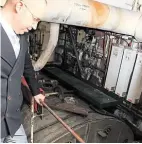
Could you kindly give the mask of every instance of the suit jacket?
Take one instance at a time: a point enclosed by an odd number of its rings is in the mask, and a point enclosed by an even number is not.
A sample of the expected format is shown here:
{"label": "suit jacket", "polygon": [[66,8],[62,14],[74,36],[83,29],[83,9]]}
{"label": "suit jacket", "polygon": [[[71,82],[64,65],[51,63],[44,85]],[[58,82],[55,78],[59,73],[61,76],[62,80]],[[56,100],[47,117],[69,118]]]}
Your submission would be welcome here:
{"label": "suit jacket", "polygon": [[28,43],[25,36],[20,36],[20,50],[18,58],[16,59],[12,45],[6,33],[1,25],[0,24],[1,28],[1,138],[5,137],[9,135],[14,136],[15,133],[19,128],[22,122],[22,119],[20,109],[23,99],[23,97],[21,93],[21,77],[24,75],[25,78],[28,83],[31,90],[33,96],[34,96],[40,93],[38,84],[36,78],[35,80],[35,75],[28,51]]}

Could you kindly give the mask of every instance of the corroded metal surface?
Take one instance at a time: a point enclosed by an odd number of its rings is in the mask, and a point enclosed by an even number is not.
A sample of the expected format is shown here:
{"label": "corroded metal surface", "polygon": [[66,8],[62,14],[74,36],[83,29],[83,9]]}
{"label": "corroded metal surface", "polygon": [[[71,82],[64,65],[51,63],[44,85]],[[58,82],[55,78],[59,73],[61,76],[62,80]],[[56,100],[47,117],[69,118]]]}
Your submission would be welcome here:
{"label": "corroded metal surface", "polygon": [[[54,111],[72,128],[87,142],[115,142],[124,142],[126,139],[129,143],[133,141],[133,134],[131,130],[126,124],[121,121],[120,121],[115,118],[108,116],[101,115],[97,113],[90,113],[87,117],[83,117],[78,115],[56,110]],[[73,137],[48,111],[44,109],[44,113],[43,120],[42,120],[38,117],[35,118],[34,125],[34,142],[37,143],[48,143],[52,142],[59,143],[73,142],[77,142]],[[29,109],[25,104],[22,111],[23,112],[24,118],[24,126],[27,136],[28,134],[29,142],[30,140],[30,121],[29,123],[30,117]],[[104,138],[102,137],[105,136]]]}

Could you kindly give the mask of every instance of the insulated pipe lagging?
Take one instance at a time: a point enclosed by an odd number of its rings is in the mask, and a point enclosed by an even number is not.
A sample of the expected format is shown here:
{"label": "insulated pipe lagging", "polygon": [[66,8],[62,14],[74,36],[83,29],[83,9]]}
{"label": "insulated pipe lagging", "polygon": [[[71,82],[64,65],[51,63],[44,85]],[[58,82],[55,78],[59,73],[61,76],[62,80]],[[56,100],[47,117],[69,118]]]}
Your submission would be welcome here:
{"label": "insulated pipe lagging", "polygon": [[98,26],[102,25],[106,20],[109,14],[109,9],[107,5],[91,0],[47,0],[47,6],[46,11],[42,20],[45,21],[57,23],[61,23],[66,24],[73,25],[96,28]]}
{"label": "insulated pipe lagging", "polygon": [[[118,33],[135,36],[134,37],[138,40],[136,41],[142,42],[142,13],[138,12],[131,11],[119,8],[105,4],[91,0],[47,0],[47,7],[45,11],[44,18],[43,16],[42,21],[45,21],[55,23],[60,23],[64,24],[80,26],[84,27],[95,28],[111,31]],[[38,71],[43,68],[48,61],[57,44],[59,32],[59,25],[53,24],[51,25],[50,34],[50,39],[48,44],[46,48],[42,53],[40,57],[36,63],[34,64],[34,68],[37,72]]]}
{"label": "insulated pipe lagging", "polygon": [[[59,31],[59,24],[51,23],[50,30],[50,36],[49,41],[46,47],[41,54],[38,60],[34,63],[33,64],[34,70],[37,71],[41,70],[46,64],[50,58],[53,52],[54,51],[58,41]],[[43,46],[46,41],[45,39],[43,43]]]}
{"label": "insulated pipe lagging", "polygon": [[134,35],[137,41],[142,42],[142,14],[140,18],[139,17],[139,22],[138,22],[136,27],[135,34]]}
{"label": "insulated pipe lagging", "polygon": [[142,41],[142,13],[126,10],[105,4],[96,1],[90,0],[47,0],[47,6],[46,11],[42,20],[44,21],[56,23],[60,23],[64,24],[80,26],[85,27],[102,29],[119,33],[124,34],[135,36],[135,37],[138,41]]}
{"label": "insulated pipe lagging", "polygon": [[128,10],[118,8],[110,6],[109,9],[110,7],[110,13],[107,19],[104,24],[100,27],[98,28],[105,30],[113,31],[114,32],[123,34],[130,35],[134,36],[138,41],[142,41],[142,35],[139,33],[142,33],[142,13],[130,11]]}

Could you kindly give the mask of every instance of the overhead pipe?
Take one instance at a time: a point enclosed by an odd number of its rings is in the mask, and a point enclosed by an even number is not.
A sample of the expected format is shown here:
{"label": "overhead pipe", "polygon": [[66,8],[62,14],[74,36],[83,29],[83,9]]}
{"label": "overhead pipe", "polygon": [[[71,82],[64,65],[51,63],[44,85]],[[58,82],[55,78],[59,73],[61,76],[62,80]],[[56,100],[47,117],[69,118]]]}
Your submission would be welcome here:
{"label": "overhead pipe", "polygon": [[[34,63],[33,64],[34,70],[37,71],[41,70],[46,64],[50,58],[55,49],[56,46],[58,41],[59,31],[59,26],[60,26],[59,24],[51,23],[50,28],[50,34],[49,41],[46,47],[42,52],[38,60]],[[44,43],[46,43],[46,39],[44,39],[43,44],[43,46],[45,46]]]}
{"label": "overhead pipe", "polygon": [[42,19],[44,21],[56,23],[60,23],[64,24],[80,26],[84,27],[95,28],[111,31],[123,34],[130,35],[134,36],[137,40],[142,42],[142,13],[138,12],[136,12],[119,8],[105,4],[92,0],[47,0],[47,7],[44,15]]}
{"label": "overhead pipe", "polygon": [[[142,42],[142,13],[123,9],[112,6],[105,4],[92,0],[45,0],[47,1],[47,5],[44,16],[41,20],[44,21],[55,23],[59,23],[64,24],[73,25],[92,28],[96,28],[104,30],[112,31],[118,33],[129,35],[131,35],[135,37],[137,41]],[[49,59],[55,48],[58,40],[59,30],[59,25],[57,24],[51,24],[49,42],[45,50],[41,53],[40,57],[34,65],[34,70],[38,71],[43,68]]]}
{"label": "overhead pipe", "polygon": [[[142,13],[123,9],[112,6],[105,4],[92,0],[47,0],[47,5],[44,16],[41,20],[43,21],[62,24],[73,25],[91,28],[95,28],[114,32],[133,36],[135,37],[137,41],[142,42]],[[50,39],[46,49],[43,51],[40,57],[36,63],[35,63],[34,67],[36,71],[42,69],[47,62],[57,43],[58,37],[58,27],[56,30],[57,25],[51,27]]]}

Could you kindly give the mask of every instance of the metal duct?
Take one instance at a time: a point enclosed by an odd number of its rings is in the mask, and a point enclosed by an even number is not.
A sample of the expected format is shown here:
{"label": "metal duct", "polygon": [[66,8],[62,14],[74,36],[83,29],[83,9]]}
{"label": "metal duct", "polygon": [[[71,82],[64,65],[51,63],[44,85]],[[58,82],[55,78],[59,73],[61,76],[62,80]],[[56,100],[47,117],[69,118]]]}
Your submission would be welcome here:
{"label": "metal duct", "polygon": [[[53,52],[54,51],[58,41],[59,31],[59,24],[57,24],[51,23],[50,30],[50,36],[49,41],[46,47],[41,54],[38,60],[34,63],[33,64],[34,70],[37,71],[41,70],[45,65],[50,58]],[[46,41],[45,39],[43,43],[47,42]]]}
{"label": "metal duct", "polygon": [[[134,36],[138,41],[142,41],[142,13],[138,12],[131,11],[119,8],[105,4],[95,1],[91,0],[47,0],[47,7],[43,18],[42,21],[45,21],[55,23],[60,23],[64,24],[80,26],[84,27],[95,28],[111,31],[115,32]],[[43,51],[40,57],[36,63],[35,62],[34,67],[35,71],[42,69],[49,59],[51,55],[54,50],[57,43],[59,31],[59,25],[55,24],[52,24],[50,34],[50,39],[46,49]]]}
{"label": "metal duct", "polygon": [[73,25],[87,27],[92,28],[96,28],[115,32],[134,36],[138,41],[142,41],[142,13],[126,10],[105,4],[96,1],[90,0],[47,0],[48,5],[44,16],[42,20],[55,23],[59,23]]}

